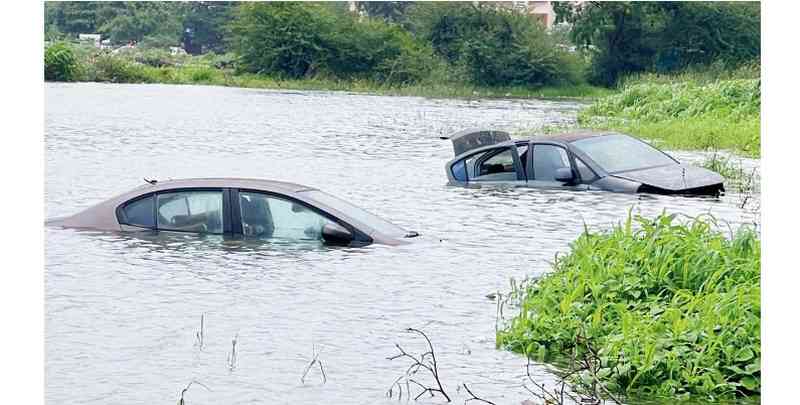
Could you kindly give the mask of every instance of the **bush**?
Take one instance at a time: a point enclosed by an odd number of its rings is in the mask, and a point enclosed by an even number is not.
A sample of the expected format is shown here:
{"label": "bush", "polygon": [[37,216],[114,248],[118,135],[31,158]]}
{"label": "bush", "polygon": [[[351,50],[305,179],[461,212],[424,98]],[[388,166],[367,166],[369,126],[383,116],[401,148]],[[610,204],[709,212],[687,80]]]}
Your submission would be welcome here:
{"label": "bush", "polygon": [[119,83],[148,83],[153,81],[150,75],[148,75],[144,65],[131,62],[122,57],[110,55],[102,55],[97,57],[93,65],[94,73],[93,81]]}
{"label": "bush", "polygon": [[237,11],[237,17],[230,28],[233,34],[233,47],[240,56],[241,68],[248,72],[274,74],[291,78],[300,78],[312,73],[325,57],[325,39],[332,28],[332,16],[329,11],[321,6],[288,2],[278,3],[247,3],[240,5]]}
{"label": "bush", "polygon": [[527,15],[500,9],[494,6],[476,6],[465,3],[446,4],[421,4],[414,7],[415,31],[431,43],[436,52],[452,64],[462,65],[472,82],[479,85],[498,86],[513,86],[517,85],[538,86],[579,82],[582,75],[582,60],[576,55],[572,55],[558,46],[554,38],[547,33],[538,21]]}
{"label": "bush", "polygon": [[435,61],[432,51],[423,44],[419,43],[407,32],[396,25],[373,19],[356,20],[351,15],[339,13],[328,7],[316,4],[285,3],[243,4],[239,10],[239,17],[232,25],[235,47],[240,57],[240,67],[249,72],[273,74],[286,78],[299,78],[320,75],[346,80],[369,79],[391,84],[415,82],[422,78]]}
{"label": "bush", "polygon": [[45,80],[50,81],[72,81],[76,80],[79,72],[79,64],[77,59],[75,53],[69,45],[63,42],[57,42],[46,48],[44,57],[45,73]]}
{"label": "bush", "polygon": [[632,73],[648,71],[669,72],[680,70],[692,65],[707,65],[713,63],[723,63],[729,69],[760,58],[760,5],[756,2],[587,2],[579,6],[566,2],[554,4],[559,19],[569,22],[573,25],[571,35],[575,43],[589,47],[593,54],[589,79],[592,83],[612,86],[622,77]]}
{"label": "bush", "polygon": [[498,333],[497,344],[531,355],[538,353],[545,358],[557,358],[585,348],[575,343],[581,338],[590,341],[601,357],[602,369],[597,373],[611,389],[642,395],[728,397],[760,393],[760,242],[753,230],[743,229],[729,239],[716,230],[713,219],[697,218],[686,223],[679,223],[673,215],[662,215],[652,220],[638,217],[614,228],[609,232],[600,234],[586,232],[573,243],[569,255],[556,258],[553,272],[527,287],[519,314],[506,329]]}

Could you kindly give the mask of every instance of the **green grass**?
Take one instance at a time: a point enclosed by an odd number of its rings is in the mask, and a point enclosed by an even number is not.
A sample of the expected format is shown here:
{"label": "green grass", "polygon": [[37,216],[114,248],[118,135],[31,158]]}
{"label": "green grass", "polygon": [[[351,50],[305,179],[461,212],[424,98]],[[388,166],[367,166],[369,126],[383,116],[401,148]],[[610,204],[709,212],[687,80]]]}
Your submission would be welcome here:
{"label": "green grass", "polygon": [[660,146],[673,149],[712,150],[724,149],[755,157],[760,156],[760,79],[735,79],[713,80],[707,77],[698,78],[697,74],[686,74],[673,77],[660,77],[656,75],[645,75],[629,80],[618,93],[599,99],[578,114],[579,126],[600,129],[620,131],[653,141]]}
{"label": "green grass", "polygon": [[583,346],[577,343],[585,338],[600,353],[602,368],[596,375],[613,391],[641,398],[692,398],[702,400],[757,396],[760,392],[760,240],[753,230],[742,228],[733,236],[716,231],[714,220],[707,217],[680,222],[674,215],[663,214],[655,219],[635,217],[605,233],[586,232],[571,244],[570,254],[556,258],[553,272],[526,287],[519,314],[496,337],[499,346],[554,362],[568,358]]}
{"label": "green grass", "polygon": [[345,80],[320,76],[297,79],[284,79],[265,75],[236,72],[232,67],[235,63],[236,57],[230,54],[218,55],[209,54],[200,56],[172,55],[165,51],[150,49],[125,50],[113,55],[85,46],[72,45],[81,63],[81,73],[74,81],[126,83],[151,83],[208,85],[266,89],[335,91],[404,96],[417,96],[433,98],[585,98],[592,99],[612,94],[613,90],[584,84],[570,84],[561,86],[531,87],[520,86],[494,87],[477,86],[457,80],[446,72],[431,73],[431,77],[418,83],[401,85],[388,85],[370,80],[359,79]]}
{"label": "green grass", "polygon": [[595,98],[610,94],[612,90],[585,84],[535,88],[521,87],[483,87],[466,84],[446,83],[425,83],[393,86],[389,86],[367,80],[340,80],[321,77],[313,77],[302,79],[282,79],[263,75],[242,73],[238,75],[231,70],[224,70],[206,66],[191,66],[179,67],[160,67],[142,66],[147,76],[131,82],[137,83],[194,84],[266,89],[340,91],[386,95],[409,96],[417,96],[435,98]]}

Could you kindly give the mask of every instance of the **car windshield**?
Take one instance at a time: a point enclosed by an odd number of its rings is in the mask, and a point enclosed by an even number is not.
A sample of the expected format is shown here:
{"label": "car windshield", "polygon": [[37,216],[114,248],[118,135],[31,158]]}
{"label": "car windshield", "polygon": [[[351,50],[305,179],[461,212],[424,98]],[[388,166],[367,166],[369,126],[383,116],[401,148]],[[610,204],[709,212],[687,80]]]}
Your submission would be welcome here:
{"label": "car windshield", "polygon": [[572,143],[577,148],[585,153],[600,166],[609,173],[613,173],[659,166],[676,163],[672,158],[644,142],[625,135],[608,135],[578,140]]}
{"label": "car windshield", "polygon": [[398,237],[408,236],[409,232],[373,214],[351,204],[343,200],[318,190],[311,190],[302,192],[310,196],[316,200],[322,203],[330,206],[350,217],[371,227],[381,233],[387,235]]}

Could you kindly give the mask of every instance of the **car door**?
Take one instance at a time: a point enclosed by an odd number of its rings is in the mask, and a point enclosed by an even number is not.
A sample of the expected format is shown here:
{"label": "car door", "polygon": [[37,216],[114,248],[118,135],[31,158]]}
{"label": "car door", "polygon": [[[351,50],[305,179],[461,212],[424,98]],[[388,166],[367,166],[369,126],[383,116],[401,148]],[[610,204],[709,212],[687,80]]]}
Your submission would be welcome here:
{"label": "car door", "polygon": [[520,153],[524,154],[527,149],[527,145],[523,144],[519,146],[514,145],[489,149],[479,152],[468,157],[463,160],[467,176],[467,183],[480,184],[497,184],[524,185],[526,182],[525,167],[520,158]]}
{"label": "car door", "polygon": [[231,203],[233,215],[233,229],[234,233],[243,235],[246,239],[266,239],[290,243],[326,243],[323,234],[323,228],[327,225],[344,228],[354,236],[353,243],[371,242],[370,238],[362,232],[322,211],[317,208],[287,196],[275,193],[256,190],[235,189],[231,191]]}
{"label": "car door", "polygon": [[117,218],[123,230],[147,229],[170,232],[184,232],[204,234],[220,234],[231,233],[231,227],[228,190],[221,188],[183,188],[165,190],[144,194],[127,201],[117,208]]}
{"label": "car door", "polygon": [[[561,145],[555,143],[539,142],[531,144],[532,152],[528,154],[527,170],[528,176],[528,186],[540,188],[555,188],[575,190],[585,190],[589,188],[588,185],[581,181],[580,172],[576,169],[573,158],[567,149]],[[573,174],[574,180],[570,182],[565,182],[556,180],[556,171],[561,168],[568,168]]]}

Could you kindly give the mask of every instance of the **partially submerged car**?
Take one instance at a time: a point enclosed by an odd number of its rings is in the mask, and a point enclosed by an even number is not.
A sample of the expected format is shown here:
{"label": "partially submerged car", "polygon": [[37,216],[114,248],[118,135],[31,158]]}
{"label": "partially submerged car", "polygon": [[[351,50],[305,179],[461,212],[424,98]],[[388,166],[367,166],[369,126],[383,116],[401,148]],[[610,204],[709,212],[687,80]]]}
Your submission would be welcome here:
{"label": "partially submerged car", "polygon": [[450,185],[504,184],[519,186],[581,190],[604,190],[616,192],[665,194],[718,195],[724,191],[722,176],[710,170],[680,163],[671,156],[640,140],[624,134],[613,132],[581,131],[551,136],[546,136],[523,140],[512,140],[507,132],[477,129],[460,131],[450,137],[456,155],[445,167]]}
{"label": "partially submerged car", "polygon": [[349,203],[317,189],[292,183],[253,179],[224,178],[148,181],[145,185],[96,205],[74,215],[48,221],[47,225],[60,227],[122,232],[151,231],[184,232],[192,233],[238,235],[247,238],[291,240],[303,241],[316,240],[335,245],[362,246],[374,243],[393,245],[402,244],[408,238],[418,236],[416,232],[407,231]]}

